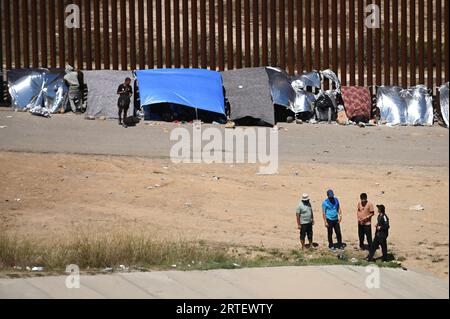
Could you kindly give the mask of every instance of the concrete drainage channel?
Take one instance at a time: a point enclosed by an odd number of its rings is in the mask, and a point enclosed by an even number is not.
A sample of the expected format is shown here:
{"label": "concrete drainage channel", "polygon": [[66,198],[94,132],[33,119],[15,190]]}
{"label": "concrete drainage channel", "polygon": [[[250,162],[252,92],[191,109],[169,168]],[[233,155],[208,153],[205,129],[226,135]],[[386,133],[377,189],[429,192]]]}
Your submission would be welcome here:
{"label": "concrete drainage channel", "polygon": [[175,271],[140,273],[129,273],[80,277],[80,287],[70,289],[66,287],[67,276],[18,279],[0,279],[0,299],[64,299],[68,298],[79,299],[91,298],[96,299],[171,299],[175,298],[204,299],[241,298],[264,299],[274,298],[301,299],[332,299],[449,299],[449,286],[447,281],[416,271],[386,268],[371,268],[352,266],[307,266],[303,267],[254,268],[248,269],[179,272]]}

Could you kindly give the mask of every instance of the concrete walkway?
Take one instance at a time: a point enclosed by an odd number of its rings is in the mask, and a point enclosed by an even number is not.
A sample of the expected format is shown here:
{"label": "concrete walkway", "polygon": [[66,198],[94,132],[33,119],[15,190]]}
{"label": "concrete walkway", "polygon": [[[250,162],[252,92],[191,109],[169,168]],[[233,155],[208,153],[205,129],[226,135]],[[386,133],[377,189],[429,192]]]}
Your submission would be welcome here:
{"label": "concrete walkway", "polygon": [[306,267],[290,267],[182,272],[174,271],[142,273],[129,273],[93,276],[81,276],[81,289],[67,289],[65,285],[66,277],[51,277],[20,279],[0,279],[0,298],[5,299],[13,298],[76,299],[92,298],[97,299],[109,298],[114,299],[140,298],[145,299],[223,299],[235,298],[276,299],[280,298],[305,299],[354,298],[359,299],[434,298],[445,299],[449,298],[449,282],[421,273],[396,269],[380,268],[380,289],[370,289],[366,287],[366,279],[369,274],[364,267],[344,266],[310,266]]}

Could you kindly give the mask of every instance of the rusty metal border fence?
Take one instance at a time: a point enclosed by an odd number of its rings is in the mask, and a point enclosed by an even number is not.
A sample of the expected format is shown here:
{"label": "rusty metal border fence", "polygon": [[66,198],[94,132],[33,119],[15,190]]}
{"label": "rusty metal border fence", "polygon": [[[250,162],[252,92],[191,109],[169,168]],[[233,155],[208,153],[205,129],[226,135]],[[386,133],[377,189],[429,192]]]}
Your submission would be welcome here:
{"label": "rusty metal border fence", "polygon": [[[318,69],[331,68],[338,73],[344,85],[400,85],[404,87],[422,83],[435,91],[436,87],[449,80],[448,16],[450,0],[241,0],[0,0],[0,57],[2,70],[33,67],[63,67],[68,63],[80,69],[118,69],[125,70],[170,67],[199,67],[220,70],[270,65],[284,68],[291,74]],[[68,29],[65,24],[68,14],[65,9],[70,4],[76,4],[80,9],[80,28]],[[366,7],[375,4],[380,8],[380,28],[367,28],[366,21],[370,14]]]}

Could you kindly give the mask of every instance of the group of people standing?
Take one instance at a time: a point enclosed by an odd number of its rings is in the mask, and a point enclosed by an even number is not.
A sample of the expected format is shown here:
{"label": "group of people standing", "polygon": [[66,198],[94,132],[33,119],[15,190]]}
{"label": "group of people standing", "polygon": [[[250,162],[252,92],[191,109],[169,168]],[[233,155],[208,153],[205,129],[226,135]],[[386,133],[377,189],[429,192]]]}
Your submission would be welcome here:
{"label": "group of people standing", "polygon": [[[375,207],[370,201],[369,203],[367,193],[360,194],[360,200],[357,205],[356,215],[358,224],[358,229],[359,245],[361,250],[367,250],[363,242],[367,239],[369,254],[366,259],[372,262],[376,251],[381,245],[382,251],[382,261],[388,261],[387,239],[389,234],[389,219],[386,213],[386,209],[384,205],[377,205],[378,214],[375,235],[374,239],[372,236],[372,219],[375,214]],[[328,246],[330,250],[344,249],[345,245],[342,240],[341,224],[343,219],[342,209],[338,198],[335,195],[332,189],[327,191],[327,197],[322,204],[322,215],[325,226],[327,230]],[[313,227],[315,223],[313,210],[309,194],[303,194],[302,198],[296,210],[297,224],[300,231],[300,240],[302,249],[306,248],[306,237],[309,242],[309,247],[313,247]],[[337,243],[336,246],[333,241],[333,233],[336,235]]]}

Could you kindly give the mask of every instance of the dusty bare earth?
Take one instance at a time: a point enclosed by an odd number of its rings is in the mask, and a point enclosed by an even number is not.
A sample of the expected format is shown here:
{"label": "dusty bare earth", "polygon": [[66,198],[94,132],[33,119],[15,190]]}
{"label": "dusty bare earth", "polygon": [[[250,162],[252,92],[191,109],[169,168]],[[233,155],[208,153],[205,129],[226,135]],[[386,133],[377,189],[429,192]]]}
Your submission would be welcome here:
{"label": "dusty bare earth", "polygon": [[[448,279],[449,217],[448,213],[449,193],[448,166],[408,166],[393,164],[378,165],[356,164],[338,164],[284,161],[277,176],[256,176],[254,166],[239,165],[171,164],[169,160],[121,156],[20,153],[3,151],[0,155],[0,227],[9,233],[39,239],[80,229],[89,229],[99,232],[117,228],[129,230],[144,229],[159,238],[180,238],[284,248],[299,245],[294,210],[302,192],[310,193],[316,214],[315,239],[321,246],[326,244],[326,232],[319,214],[320,204],[328,187],[333,187],[340,199],[344,210],[343,232],[345,241],[351,250],[357,247],[357,229],[355,209],[360,192],[367,192],[375,204],[384,203],[387,207],[392,229],[389,244],[395,255],[402,260],[405,266],[428,271]],[[410,205],[423,204],[425,211],[409,211]]]}

